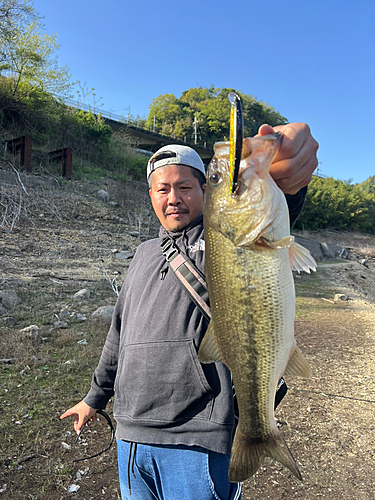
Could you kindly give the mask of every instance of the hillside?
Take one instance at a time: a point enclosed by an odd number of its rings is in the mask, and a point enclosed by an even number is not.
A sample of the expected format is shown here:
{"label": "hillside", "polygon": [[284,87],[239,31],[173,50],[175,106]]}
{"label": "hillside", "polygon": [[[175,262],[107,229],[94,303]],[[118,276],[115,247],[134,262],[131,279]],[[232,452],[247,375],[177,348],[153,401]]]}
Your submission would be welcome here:
{"label": "hillside", "polygon": [[[123,251],[134,253],[141,240],[157,235],[158,225],[151,213],[145,184],[130,183],[126,189],[115,181],[71,182],[51,187],[28,188],[29,197],[23,196],[23,208],[12,232],[1,231],[0,240],[0,391],[0,482],[1,498],[22,500],[26,498],[56,500],[72,495],[82,500],[119,499],[115,447],[105,454],[85,462],[71,463],[75,459],[96,453],[109,445],[110,432],[103,419],[95,423],[76,445],[71,421],[59,421],[59,415],[85,395],[104,342],[108,325],[94,319],[92,315],[99,307],[113,306],[117,297],[114,289],[121,285],[131,260],[119,258]],[[276,413],[280,427],[304,477],[304,483],[300,484],[280,465],[268,460],[254,478],[244,483],[244,500],[296,498],[310,500],[320,497],[334,500],[371,499],[375,490],[373,468],[373,452],[375,445],[372,421],[373,415],[375,331],[375,255],[373,239],[359,234],[324,232],[303,235],[321,242],[334,243],[347,249],[346,258],[320,262],[316,275],[296,275],[297,300],[296,337],[315,374],[310,381],[288,378],[289,392]],[[7,194],[17,201],[22,190],[19,186],[6,187]],[[96,192],[104,188],[111,196],[112,204],[98,199]],[[336,293],[345,294],[349,300],[333,301]],[[74,495],[67,492],[73,487],[78,491]],[[22,331],[33,324],[35,329]],[[107,409],[111,416],[111,404]]]}

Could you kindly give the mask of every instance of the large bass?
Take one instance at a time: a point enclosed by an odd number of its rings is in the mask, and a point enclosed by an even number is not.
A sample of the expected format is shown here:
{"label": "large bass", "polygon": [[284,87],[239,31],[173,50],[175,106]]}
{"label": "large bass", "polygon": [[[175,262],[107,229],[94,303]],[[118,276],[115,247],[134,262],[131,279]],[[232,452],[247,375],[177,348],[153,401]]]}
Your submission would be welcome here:
{"label": "large bass", "polygon": [[222,361],[231,371],[239,406],[239,420],[232,448],[229,475],[230,481],[243,481],[255,473],[267,455],[286,465],[297,478],[302,479],[299,470],[276,424],[274,417],[274,400],[278,380],[284,375],[311,376],[311,370],[296,344],[294,338],[295,296],[292,269],[303,270],[315,269],[315,262],[308,251],[296,243],[290,234],[288,208],[284,195],[269,174],[269,168],[279,146],[280,134],[276,133],[270,135],[244,139],[236,189],[232,194],[229,164],[229,142],[217,143],[214,148],[215,154],[208,170],[204,219],[206,250],[206,274],[212,317],[209,327],[199,349],[200,362]]}

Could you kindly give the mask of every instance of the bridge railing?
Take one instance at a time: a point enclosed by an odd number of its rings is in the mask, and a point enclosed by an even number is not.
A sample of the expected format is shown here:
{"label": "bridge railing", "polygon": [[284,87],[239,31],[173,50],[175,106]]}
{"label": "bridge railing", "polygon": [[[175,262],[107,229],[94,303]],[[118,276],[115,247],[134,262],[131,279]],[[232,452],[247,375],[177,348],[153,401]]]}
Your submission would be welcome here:
{"label": "bridge railing", "polygon": [[100,108],[89,105],[84,104],[80,102],[69,99],[65,99],[64,102],[69,106],[71,106],[77,109],[81,109],[85,111],[90,111],[94,114],[99,114],[109,119],[123,123],[127,123],[132,124],[132,121],[122,116],[104,110]]}

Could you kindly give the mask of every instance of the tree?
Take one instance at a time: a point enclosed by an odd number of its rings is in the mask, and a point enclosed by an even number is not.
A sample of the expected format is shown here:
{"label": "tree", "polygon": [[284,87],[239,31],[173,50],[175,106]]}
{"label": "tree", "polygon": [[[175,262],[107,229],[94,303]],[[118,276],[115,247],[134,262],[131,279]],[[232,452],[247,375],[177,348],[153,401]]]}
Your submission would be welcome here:
{"label": "tree", "polygon": [[[28,0],[2,0],[0,7],[0,31],[1,35],[0,42],[0,47],[2,48],[5,41],[13,37],[15,33],[14,28],[15,26],[24,25],[36,21],[40,18]],[[1,52],[0,57],[0,62],[7,57],[5,53]]]}
{"label": "tree", "polygon": [[323,179],[314,176],[309,186],[303,212],[297,222],[296,227],[312,230],[330,228],[341,230],[358,230],[368,232],[375,232],[375,221],[374,217],[375,209],[375,195],[364,190],[360,184],[353,185],[347,182],[330,178]]}
{"label": "tree", "polygon": [[23,83],[58,97],[69,97],[72,85],[67,67],[59,68],[55,54],[59,47],[57,43],[57,35],[48,35],[44,33],[45,29],[40,17],[27,0],[4,0],[0,9],[0,28],[1,32],[0,53],[0,73],[12,80],[12,94],[16,95],[20,93]]}
{"label": "tree", "polygon": [[183,92],[180,98],[176,98],[173,94],[160,95],[151,101],[149,114],[144,127],[154,131],[154,123],[156,132],[192,142],[196,135],[200,144],[205,143],[211,145],[216,141],[228,139],[229,129],[230,104],[228,98],[228,92],[235,91],[241,98],[244,120],[244,131],[247,136],[254,135],[261,124],[266,123],[274,126],[284,124],[288,121],[266,103],[257,100],[253,96],[228,88],[216,88],[212,86],[208,88],[201,87],[191,88]]}

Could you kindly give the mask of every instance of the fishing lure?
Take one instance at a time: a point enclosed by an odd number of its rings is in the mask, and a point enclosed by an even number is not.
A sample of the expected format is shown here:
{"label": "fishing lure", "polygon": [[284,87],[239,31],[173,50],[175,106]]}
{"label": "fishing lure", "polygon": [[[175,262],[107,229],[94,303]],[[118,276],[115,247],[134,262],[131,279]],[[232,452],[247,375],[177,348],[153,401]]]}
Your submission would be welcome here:
{"label": "fishing lure", "polygon": [[227,95],[231,105],[230,120],[230,154],[229,152],[230,168],[231,194],[234,194],[236,190],[242,152],[243,132],[243,119],[241,102],[239,97],[235,92],[231,92]]}

